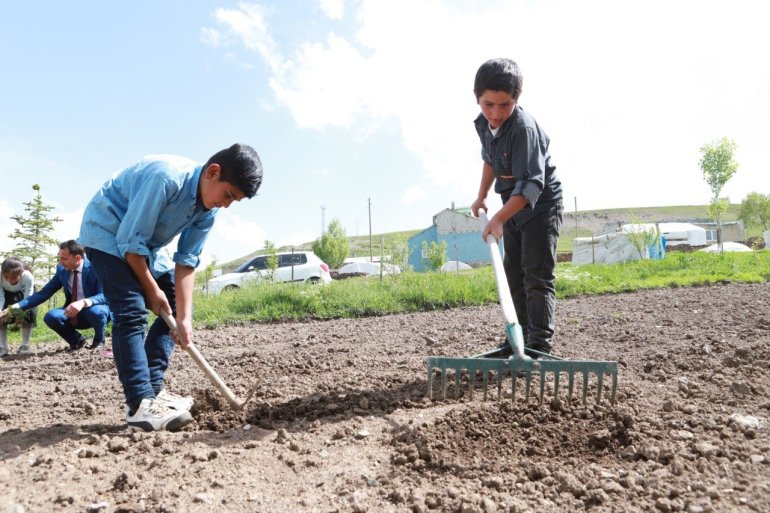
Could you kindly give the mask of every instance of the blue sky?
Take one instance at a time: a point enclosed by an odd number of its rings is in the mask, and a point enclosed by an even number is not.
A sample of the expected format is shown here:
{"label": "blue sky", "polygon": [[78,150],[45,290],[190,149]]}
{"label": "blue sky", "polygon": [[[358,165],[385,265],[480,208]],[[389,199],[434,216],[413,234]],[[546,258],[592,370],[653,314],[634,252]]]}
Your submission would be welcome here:
{"label": "blue sky", "polygon": [[[552,139],[552,154],[564,184],[566,208],[592,209],[708,203],[710,193],[698,165],[700,146],[726,136],[736,141],[739,171],[722,192],[737,203],[752,191],[770,193],[767,165],[770,134],[770,72],[765,64],[770,40],[759,1],[519,1],[395,0],[243,2],[197,0],[63,1],[8,2],[0,20],[0,250],[10,250],[11,215],[22,213],[34,182],[41,185],[44,198],[64,221],[57,226],[56,239],[76,237],[84,206],[101,184],[112,174],[147,154],[172,153],[202,161],[235,141],[253,145],[262,157],[266,175],[258,197],[223,210],[205,251],[224,262],[262,248],[266,239],[282,245],[306,242],[320,236],[323,223],[338,217],[349,235],[368,235],[370,198],[373,233],[428,228],[434,214],[451,205],[468,206],[476,196],[481,165],[478,140],[471,122],[479,112],[471,89],[475,70],[487,58],[505,56],[518,61],[526,78],[520,104],[534,115]],[[490,193],[490,206],[496,211],[499,201]]]}

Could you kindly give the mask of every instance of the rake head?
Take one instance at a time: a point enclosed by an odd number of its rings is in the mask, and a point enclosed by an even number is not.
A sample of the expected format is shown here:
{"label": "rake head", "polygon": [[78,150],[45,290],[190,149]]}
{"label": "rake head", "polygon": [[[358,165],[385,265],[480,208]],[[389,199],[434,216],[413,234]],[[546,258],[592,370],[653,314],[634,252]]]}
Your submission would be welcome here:
{"label": "rake head", "polygon": [[[524,400],[528,402],[533,394],[533,378],[538,385],[537,398],[541,405],[545,397],[547,382],[555,399],[559,397],[562,377],[566,377],[567,403],[571,404],[577,384],[582,392],[582,404],[586,404],[589,388],[590,377],[595,376],[595,397],[597,404],[601,401],[604,388],[605,375],[609,375],[611,382],[609,386],[609,402],[615,404],[617,381],[617,362],[568,360],[558,358],[551,355],[540,354],[540,359],[498,358],[464,357],[428,357],[428,398],[446,400],[449,380],[448,374],[453,373],[454,388],[454,398],[459,398],[466,376],[469,399],[473,399],[474,392],[480,377],[484,401],[489,398],[490,382],[497,389],[496,398],[500,401],[509,389],[511,400],[516,401],[518,382],[522,382]],[[434,382],[438,378],[439,383],[438,394],[434,394]]]}

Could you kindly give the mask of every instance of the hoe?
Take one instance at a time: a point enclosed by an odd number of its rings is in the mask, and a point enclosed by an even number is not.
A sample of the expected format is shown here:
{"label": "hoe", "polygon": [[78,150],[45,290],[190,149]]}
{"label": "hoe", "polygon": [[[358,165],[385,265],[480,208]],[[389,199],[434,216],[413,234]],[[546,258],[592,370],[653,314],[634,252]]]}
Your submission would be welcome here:
{"label": "hoe", "polygon": [[[204,373],[217,390],[223,395],[231,407],[236,410],[241,410],[253,395],[256,390],[254,387],[245,399],[241,399],[236,396],[209,364],[194,344],[188,340],[188,344],[185,350]],[[179,337],[181,335],[174,317],[168,314],[165,310],[161,309],[160,314],[172,332],[175,332]]]}
{"label": "hoe", "polygon": [[[506,339],[512,351],[511,357],[501,356],[510,352],[499,348],[469,357],[456,357],[438,356],[428,357],[428,398],[434,399],[433,387],[435,378],[440,381],[439,399],[446,400],[449,372],[453,373],[455,399],[459,396],[461,389],[461,375],[467,375],[469,399],[472,399],[477,380],[477,374],[481,375],[484,400],[488,399],[490,380],[496,385],[498,401],[503,397],[503,383],[510,376],[510,393],[512,401],[516,399],[517,381],[523,380],[524,400],[530,401],[533,376],[539,380],[538,402],[542,404],[546,388],[546,377],[552,375],[554,397],[558,399],[561,376],[566,375],[567,403],[571,405],[577,380],[582,390],[582,404],[586,404],[589,388],[590,375],[596,375],[596,403],[601,401],[605,374],[611,377],[609,402],[614,405],[617,385],[617,361],[570,360],[528,349],[525,353],[522,327],[518,322],[505,273],[499,248],[494,236],[490,235],[485,239],[490,251],[503,316],[506,322]],[[484,227],[488,221],[486,212],[478,211]]]}

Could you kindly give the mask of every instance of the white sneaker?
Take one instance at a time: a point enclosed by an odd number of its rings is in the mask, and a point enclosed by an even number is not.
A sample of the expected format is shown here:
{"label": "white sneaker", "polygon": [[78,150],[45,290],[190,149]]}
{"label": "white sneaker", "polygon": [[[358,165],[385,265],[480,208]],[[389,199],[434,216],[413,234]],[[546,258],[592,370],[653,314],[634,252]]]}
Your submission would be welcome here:
{"label": "white sneaker", "polygon": [[188,411],[180,411],[170,408],[159,401],[147,398],[144,398],[141,402],[134,415],[126,414],[126,420],[130,429],[137,431],[139,430],[146,431],[174,431],[188,424],[194,420]]}
{"label": "white sneaker", "polygon": [[172,409],[179,411],[189,411],[193,405],[194,399],[188,396],[181,396],[163,389],[156,397],[156,401]]}

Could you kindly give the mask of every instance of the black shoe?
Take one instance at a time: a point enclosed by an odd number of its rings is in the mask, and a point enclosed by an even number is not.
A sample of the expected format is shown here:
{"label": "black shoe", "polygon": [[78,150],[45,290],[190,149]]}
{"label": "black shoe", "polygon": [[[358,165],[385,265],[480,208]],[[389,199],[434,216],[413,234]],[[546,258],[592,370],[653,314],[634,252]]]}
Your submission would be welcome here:
{"label": "black shoe", "polygon": [[105,343],[102,339],[102,341],[98,341],[94,340],[90,346],[87,348],[90,350],[99,350],[104,349],[105,345]]}
{"label": "black shoe", "polygon": [[493,350],[490,351],[485,354],[484,357],[489,358],[506,358],[510,357],[513,353],[513,349],[508,341],[506,340]]}
{"label": "black shoe", "polygon": [[78,350],[85,346],[87,340],[85,337],[81,336],[77,342],[73,345],[72,345],[65,351],[69,352],[73,352]]}
{"label": "black shoe", "polygon": [[545,348],[541,346],[536,347],[524,347],[524,354],[535,360],[540,358],[545,355],[549,355],[551,352],[551,348]]}

